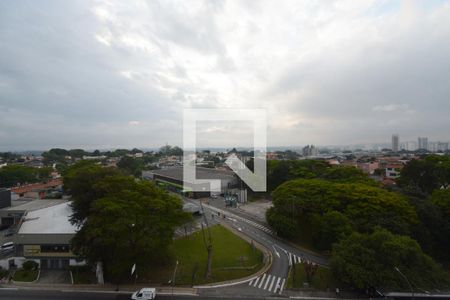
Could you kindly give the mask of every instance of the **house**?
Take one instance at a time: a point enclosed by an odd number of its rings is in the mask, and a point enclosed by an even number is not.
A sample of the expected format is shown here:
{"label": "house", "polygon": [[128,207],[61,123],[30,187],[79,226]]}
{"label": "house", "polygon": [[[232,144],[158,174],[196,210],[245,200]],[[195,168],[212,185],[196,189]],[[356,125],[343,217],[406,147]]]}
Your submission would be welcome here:
{"label": "house", "polygon": [[385,170],[385,177],[390,179],[394,179],[399,177],[400,176],[400,172],[403,167],[403,164],[387,164]]}

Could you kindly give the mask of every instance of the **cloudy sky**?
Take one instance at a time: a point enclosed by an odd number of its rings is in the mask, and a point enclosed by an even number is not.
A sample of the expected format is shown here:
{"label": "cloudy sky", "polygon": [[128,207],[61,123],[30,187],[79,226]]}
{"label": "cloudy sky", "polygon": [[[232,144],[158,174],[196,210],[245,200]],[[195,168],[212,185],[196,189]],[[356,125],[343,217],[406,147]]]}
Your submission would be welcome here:
{"label": "cloudy sky", "polygon": [[[418,136],[427,136],[432,140],[450,140],[450,1],[419,1],[250,1],[246,0],[212,1],[20,1],[0,1],[0,150],[29,149],[44,149],[57,146],[66,148],[157,147],[163,144],[182,145],[182,113],[184,108],[217,108],[266,109],[268,117],[268,143],[273,146],[315,144],[351,144],[389,141],[392,133],[399,133],[401,140],[416,140]],[[251,123],[203,123],[198,134],[208,146],[222,146],[247,145],[251,139]]]}

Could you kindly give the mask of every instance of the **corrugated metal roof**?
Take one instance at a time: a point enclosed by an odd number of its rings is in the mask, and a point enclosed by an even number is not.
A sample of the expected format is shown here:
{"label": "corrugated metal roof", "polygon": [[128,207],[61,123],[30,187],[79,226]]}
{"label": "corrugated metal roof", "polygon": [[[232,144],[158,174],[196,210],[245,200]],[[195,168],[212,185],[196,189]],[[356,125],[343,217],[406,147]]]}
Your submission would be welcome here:
{"label": "corrugated metal roof", "polygon": [[[196,167],[196,179],[213,179],[230,180],[234,179],[235,175],[234,172],[225,170],[219,170],[210,168],[206,168]],[[183,167],[175,167],[173,168],[164,169],[158,170],[153,170],[149,172],[157,175],[166,177],[177,180],[183,183]]]}

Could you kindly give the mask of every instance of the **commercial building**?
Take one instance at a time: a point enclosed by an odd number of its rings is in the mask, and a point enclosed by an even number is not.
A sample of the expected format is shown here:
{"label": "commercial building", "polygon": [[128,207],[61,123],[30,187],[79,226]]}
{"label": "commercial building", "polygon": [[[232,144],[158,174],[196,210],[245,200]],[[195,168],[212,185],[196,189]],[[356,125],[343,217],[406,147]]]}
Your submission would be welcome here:
{"label": "commercial building", "polygon": [[14,238],[16,249],[16,256],[39,261],[41,269],[68,269],[70,265],[75,265],[82,262],[71,251],[70,242],[77,230],[76,226],[71,224],[69,219],[72,214],[72,210],[69,201],[55,205],[26,213],[23,217],[18,231]]}
{"label": "commercial building", "polygon": [[11,201],[8,207],[3,207],[0,211],[0,224],[2,228],[6,228],[10,227],[19,226],[23,216],[32,211],[38,210],[56,205],[67,202],[66,200],[53,199],[39,200],[34,200],[30,199],[20,198],[22,200],[15,200]]}
{"label": "commercial building", "polygon": [[[158,170],[144,171],[141,176],[145,179],[153,180],[157,185],[171,191],[185,195],[192,198],[198,198],[210,196],[210,192],[199,192],[199,190],[206,190],[209,188],[204,185],[184,180],[183,175],[183,167],[175,167]],[[226,193],[226,192],[237,188],[239,182],[234,172],[230,171],[231,170],[196,167],[196,178],[199,179],[221,180],[221,193]]]}
{"label": "commercial building", "polygon": [[34,200],[15,206],[0,210],[2,223],[12,223],[11,227],[13,235],[9,238],[15,245],[15,250],[6,256],[2,256],[0,260],[0,266],[5,269],[16,268],[20,268],[25,261],[30,260],[38,262],[41,269],[68,269],[70,265],[78,265],[85,264],[84,260],[79,258],[71,252],[70,242],[78,228],[70,223],[70,218],[72,211],[69,201],[61,200]]}

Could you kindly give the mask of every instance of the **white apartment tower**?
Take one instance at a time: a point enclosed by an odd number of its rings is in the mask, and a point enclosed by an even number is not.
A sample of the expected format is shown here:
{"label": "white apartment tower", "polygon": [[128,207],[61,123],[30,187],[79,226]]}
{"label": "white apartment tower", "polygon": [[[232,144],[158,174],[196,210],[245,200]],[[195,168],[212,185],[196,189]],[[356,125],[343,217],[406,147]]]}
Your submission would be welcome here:
{"label": "white apartment tower", "polygon": [[424,150],[428,150],[428,138],[426,137],[419,137],[418,140],[418,149],[421,150],[421,149]]}
{"label": "white apartment tower", "polygon": [[399,135],[397,134],[393,134],[392,137],[392,151],[397,152],[399,151]]}

